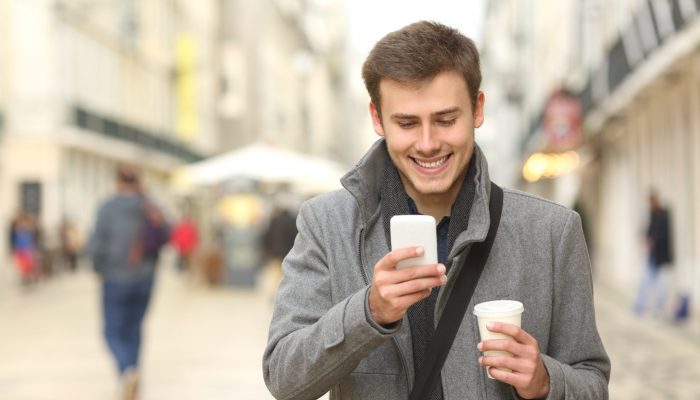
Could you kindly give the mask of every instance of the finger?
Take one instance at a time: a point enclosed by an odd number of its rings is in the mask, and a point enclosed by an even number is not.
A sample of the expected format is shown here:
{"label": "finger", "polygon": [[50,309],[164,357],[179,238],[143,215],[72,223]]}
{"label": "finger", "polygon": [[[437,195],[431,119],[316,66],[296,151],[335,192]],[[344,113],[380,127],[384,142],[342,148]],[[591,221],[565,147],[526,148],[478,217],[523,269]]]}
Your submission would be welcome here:
{"label": "finger", "polygon": [[512,372],[504,371],[494,367],[488,367],[488,373],[495,379],[508,385],[515,387],[523,387],[526,383],[526,377],[522,374]]}
{"label": "finger", "polygon": [[432,289],[432,288],[444,285],[446,282],[446,278],[443,274],[442,278],[438,277],[421,278],[399,283],[387,288],[387,294],[399,297],[409,295],[414,293]]}
{"label": "finger", "polygon": [[523,357],[528,355],[532,352],[527,351],[530,346],[521,344],[512,339],[494,339],[483,341],[477,345],[477,349],[482,352],[491,351],[506,351],[512,354],[516,357]]}
{"label": "finger", "polygon": [[427,289],[422,291],[410,294],[397,298],[397,305],[405,310],[414,304],[428,297],[431,293],[431,289]]}
{"label": "finger", "polygon": [[438,286],[447,282],[447,278],[445,274],[446,270],[444,265],[440,264],[436,264],[432,265],[414,267],[398,270],[375,270],[372,280],[374,285],[378,287],[384,287],[409,282],[416,280],[428,278],[437,279],[441,282],[436,285],[428,286],[431,287]]}
{"label": "finger", "polygon": [[413,258],[421,257],[424,253],[424,249],[421,247],[409,247],[405,248],[401,248],[393,250],[385,255],[382,259],[379,260],[375,266],[375,272],[382,270],[387,271],[394,270],[396,265],[401,261]]}
{"label": "finger", "polygon": [[516,325],[502,322],[489,322],[487,325],[487,329],[492,332],[502,333],[511,337],[518,342],[524,344],[537,344],[537,341],[520,327]]}
{"label": "finger", "polygon": [[501,355],[493,356],[485,355],[479,358],[479,362],[483,367],[505,368],[510,369],[512,373],[530,375],[534,372],[534,364],[532,361],[516,358],[506,355]]}
{"label": "finger", "polygon": [[441,276],[445,276],[446,268],[443,264],[431,264],[433,265],[416,266],[395,270],[394,276],[395,282],[404,282],[416,279],[430,277],[435,277],[440,278]]}

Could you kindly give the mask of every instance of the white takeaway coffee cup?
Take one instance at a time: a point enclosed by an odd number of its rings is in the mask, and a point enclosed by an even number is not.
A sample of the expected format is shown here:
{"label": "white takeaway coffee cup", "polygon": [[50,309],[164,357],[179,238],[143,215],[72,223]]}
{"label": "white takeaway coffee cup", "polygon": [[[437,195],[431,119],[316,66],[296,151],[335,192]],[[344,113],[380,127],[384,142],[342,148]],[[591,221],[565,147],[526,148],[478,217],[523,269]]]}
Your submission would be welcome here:
{"label": "white takeaway coffee cup", "polygon": [[[477,318],[481,341],[497,339],[512,339],[511,337],[504,334],[489,331],[486,327],[489,322],[502,322],[511,324],[521,327],[521,317],[524,307],[521,302],[512,300],[495,300],[477,304],[474,308],[473,313]],[[503,351],[486,351],[483,355],[490,356],[511,356],[511,353]],[[505,368],[498,368],[509,372],[512,370]],[[493,378],[487,371],[488,377]]]}

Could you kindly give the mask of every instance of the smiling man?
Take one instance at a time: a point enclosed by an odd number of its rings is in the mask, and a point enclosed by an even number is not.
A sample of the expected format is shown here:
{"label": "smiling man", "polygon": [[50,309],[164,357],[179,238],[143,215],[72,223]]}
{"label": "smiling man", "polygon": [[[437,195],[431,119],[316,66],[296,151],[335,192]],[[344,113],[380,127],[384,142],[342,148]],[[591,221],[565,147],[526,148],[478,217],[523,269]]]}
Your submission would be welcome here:
{"label": "smiling man", "polygon": [[[475,243],[484,242],[489,226],[489,201],[491,190],[487,161],[475,142],[475,129],[483,124],[484,95],[479,89],[481,78],[478,53],[472,41],[450,27],[430,22],[417,22],[384,37],[374,46],[363,67],[363,77],[371,99],[369,107],[375,131],[381,138],[342,180],[344,189],[312,199],[303,206],[297,221],[299,236],[283,263],[284,276],[279,288],[263,363],[266,385],[277,399],[310,399],[331,391],[331,399],[407,399],[423,361],[461,263]],[[522,327],[497,322],[489,329],[513,338],[480,342],[476,319],[467,311],[429,399],[501,399],[505,398],[606,399],[610,364],[596,329],[589,260],[578,215],[563,207],[524,193],[505,189],[501,219],[490,254],[469,305],[495,299],[515,299],[525,304]],[[389,249],[389,218],[401,214],[424,214],[436,217],[439,263],[396,270],[396,263],[422,254],[423,248]],[[512,356],[481,356],[485,350],[507,350]],[[491,367],[509,368],[509,372]]]}

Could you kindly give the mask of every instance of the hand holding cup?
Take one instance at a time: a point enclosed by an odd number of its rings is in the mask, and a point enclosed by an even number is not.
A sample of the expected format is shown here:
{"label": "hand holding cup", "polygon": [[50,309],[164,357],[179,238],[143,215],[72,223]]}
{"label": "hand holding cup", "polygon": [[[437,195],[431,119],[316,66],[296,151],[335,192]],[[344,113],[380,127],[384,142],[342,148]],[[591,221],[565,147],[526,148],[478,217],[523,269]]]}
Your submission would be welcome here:
{"label": "hand holding cup", "polygon": [[521,328],[521,314],[524,309],[520,302],[506,300],[501,300],[494,302],[482,303],[476,306],[474,311],[478,319],[482,342],[477,346],[478,350],[484,352],[484,356],[479,359],[480,364],[486,368],[489,378],[494,379],[513,386],[519,395],[524,398],[544,398],[549,392],[549,375],[542,360],[537,340]]}

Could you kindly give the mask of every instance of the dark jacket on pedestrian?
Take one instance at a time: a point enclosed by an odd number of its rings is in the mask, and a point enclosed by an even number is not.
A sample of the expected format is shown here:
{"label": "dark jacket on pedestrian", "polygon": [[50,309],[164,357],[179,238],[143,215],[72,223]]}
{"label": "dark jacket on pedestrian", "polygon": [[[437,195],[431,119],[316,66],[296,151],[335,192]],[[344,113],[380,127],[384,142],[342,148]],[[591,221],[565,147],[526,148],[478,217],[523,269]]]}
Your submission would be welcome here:
{"label": "dark jacket on pedestrian", "polygon": [[672,262],[672,256],[670,234],[670,219],[668,210],[664,208],[658,208],[652,209],[650,216],[650,220],[647,234],[650,244],[650,256],[653,260],[653,265],[658,268],[667,265]]}
{"label": "dark jacket on pedestrian", "polygon": [[263,237],[264,243],[265,256],[268,257],[281,259],[285,257],[292,248],[297,234],[296,219],[289,210],[282,209],[272,217],[268,228]]}
{"label": "dark jacket on pedestrian", "polygon": [[[130,282],[141,280],[153,276],[158,259],[158,251],[164,242],[167,242],[167,224],[157,228],[148,222],[144,204],[144,199],[138,195],[117,194],[102,205],[97,214],[96,224],[89,243],[88,252],[92,260],[94,269],[107,281]],[[133,266],[133,254],[135,248],[139,248],[139,257]],[[166,230],[163,232],[157,232],[153,230]]]}

